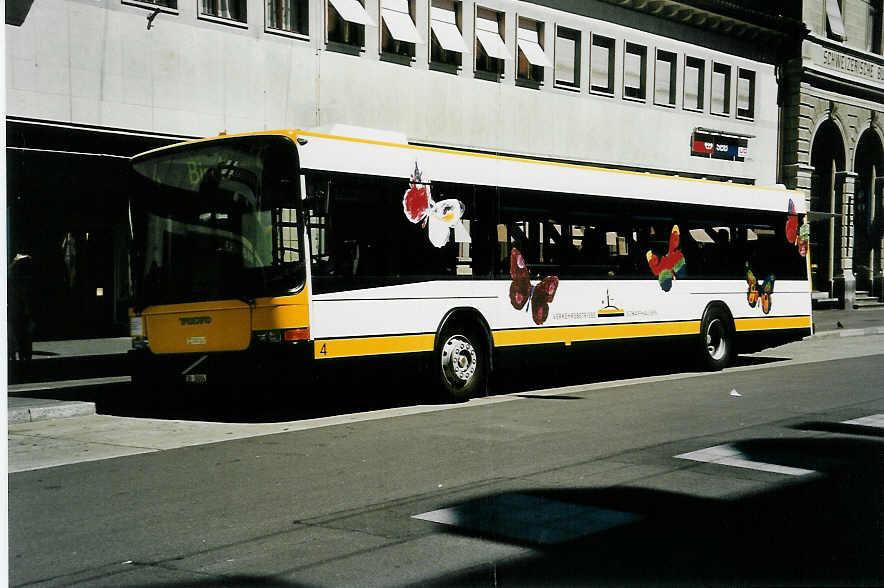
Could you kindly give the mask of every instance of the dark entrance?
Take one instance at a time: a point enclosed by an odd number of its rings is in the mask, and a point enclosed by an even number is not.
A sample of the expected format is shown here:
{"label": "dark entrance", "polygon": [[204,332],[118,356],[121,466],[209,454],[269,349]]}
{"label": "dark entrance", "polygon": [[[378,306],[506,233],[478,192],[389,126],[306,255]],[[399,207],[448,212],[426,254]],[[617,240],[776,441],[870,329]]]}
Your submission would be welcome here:
{"label": "dark entrance", "polygon": [[124,185],[126,160],[79,155],[34,152],[11,152],[8,158],[8,190],[10,255],[26,254],[31,256],[34,268],[30,305],[34,317],[37,339],[61,339],[124,335],[125,308],[121,316],[115,309],[116,304],[126,305],[128,287],[125,280],[117,279],[127,271],[117,252],[127,250],[125,221],[127,208]]}
{"label": "dark entrance", "polygon": [[7,120],[7,235],[10,259],[19,254],[31,255],[33,270],[29,303],[35,324],[34,339],[42,340],[121,336],[128,333],[129,280],[128,257],[128,196],[127,191],[128,157],[142,151],[173,142],[172,138],[148,137],[122,132],[47,124],[43,122]]}
{"label": "dark entrance", "polygon": [[882,182],[880,177],[884,172],[884,153],[879,135],[870,129],[862,135],[857,147],[855,169],[858,174],[854,202],[854,246],[853,265],[857,283],[857,290],[869,291],[876,296],[880,296],[881,283],[875,284],[874,276],[881,276],[880,242],[881,238]]}
{"label": "dark entrance", "polygon": [[833,293],[834,278],[840,273],[840,247],[842,231],[840,214],[843,200],[843,179],[839,173],[845,171],[845,161],[843,143],[839,130],[833,121],[827,120],[818,130],[813,142],[811,152],[811,164],[814,168],[811,185],[810,210],[822,215],[811,215],[810,256],[812,290]]}

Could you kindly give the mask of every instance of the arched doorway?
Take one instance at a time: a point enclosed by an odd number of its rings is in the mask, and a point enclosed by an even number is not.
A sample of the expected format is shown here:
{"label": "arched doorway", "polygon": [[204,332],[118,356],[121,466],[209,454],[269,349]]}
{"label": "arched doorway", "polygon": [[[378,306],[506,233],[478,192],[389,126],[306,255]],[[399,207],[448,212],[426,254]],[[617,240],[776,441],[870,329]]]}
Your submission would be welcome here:
{"label": "arched doorway", "polygon": [[875,277],[881,275],[881,234],[882,180],[879,176],[884,176],[884,152],[879,134],[869,128],[862,135],[857,146],[854,169],[858,173],[854,199],[854,239],[853,266],[857,281],[856,286],[858,291],[868,291],[880,298],[880,280],[876,285]]}
{"label": "arched doorway", "polygon": [[810,258],[811,264],[811,282],[813,290],[834,293],[833,284],[841,269],[840,248],[842,231],[840,216],[843,198],[843,179],[839,173],[845,171],[845,160],[842,136],[838,127],[831,119],[824,122],[816,132],[811,149],[811,164],[814,169],[811,184],[810,211],[821,214],[811,214]]}

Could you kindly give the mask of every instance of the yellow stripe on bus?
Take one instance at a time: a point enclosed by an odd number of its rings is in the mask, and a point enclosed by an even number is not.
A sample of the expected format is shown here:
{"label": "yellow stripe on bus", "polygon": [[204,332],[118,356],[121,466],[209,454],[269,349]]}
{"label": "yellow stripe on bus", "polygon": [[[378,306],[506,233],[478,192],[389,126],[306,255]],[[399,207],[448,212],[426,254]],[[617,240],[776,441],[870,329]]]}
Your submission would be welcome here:
{"label": "yellow stripe on bus", "polygon": [[495,346],[505,346],[531,344],[554,343],[562,342],[566,344],[576,341],[584,341],[625,338],[699,334],[700,330],[700,321],[677,321],[679,322],[584,326],[570,327],[523,329],[518,330],[496,331],[493,335]]}
{"label": "yellow stripe on bus", "polygon": [[754,318],[734,319],[735,327],[737,331],[765,330],[775,329],[808,328],[811,326],[811,316],[800,316],[798,317],[772,317]]}
{"label": "yellow stripe on bus", "polygon": [[[572,342],[633,338],[687,335],[700,334],[701,321],[674,321],[672,322],[537,328],[497,331],[493,332],[494,345],[499,347],[551,343],[564,343],[569,346]],[[374,355],[433,351],[435,339],[435,334],[419,334],[417,335],[386,336],[314,340],[314,356],[318,359],[367,356]],[[735,319],[736,331],[806,328],[811,326],[811,316],[795,317],[775,317]]]}
{"label": "yellow stripe on bus", "polygon": [[432,351],[434,347],[435,334],[421,334],[419,335],[410,335],[318,340],[314,341],[314,356],[318,359],[363,356],[372,355]]}

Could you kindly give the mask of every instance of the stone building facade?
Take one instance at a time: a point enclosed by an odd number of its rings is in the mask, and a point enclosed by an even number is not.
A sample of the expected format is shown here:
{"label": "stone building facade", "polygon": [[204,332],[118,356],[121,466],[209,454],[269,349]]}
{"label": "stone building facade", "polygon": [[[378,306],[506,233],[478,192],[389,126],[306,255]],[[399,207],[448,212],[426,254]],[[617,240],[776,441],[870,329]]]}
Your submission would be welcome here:
{"label": "stone building facade", "polygon": [[789,187],[805,190],[811,217],[811,275],[814,298],[818,305],[828,303],[851,309],[881,302],[884,283],[882,272],[882,188],[884,184],[884,60],[882,56],[882,2],[878,0],[808,0],[802,3],[802,20],[809,31],[777,74],[783,78],[782,179]]}

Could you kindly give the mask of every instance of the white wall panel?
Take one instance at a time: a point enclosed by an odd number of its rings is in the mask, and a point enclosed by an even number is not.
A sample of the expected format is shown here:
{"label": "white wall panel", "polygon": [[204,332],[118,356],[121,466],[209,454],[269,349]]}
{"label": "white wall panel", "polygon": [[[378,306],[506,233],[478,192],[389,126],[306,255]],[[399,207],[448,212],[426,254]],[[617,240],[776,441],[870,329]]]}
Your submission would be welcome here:
{"label": "white wall panel", "polygon": [[100,104],[92,98],[71,97],[71,118],[82,124],[93,125],[99,125],[101,121]]}
{"label": "white wall panel", "polygon": [[17,58],[13,60],[13,66],[7,69],[7,76],[11,76],[11,80],[8,80],[7,87],[12,89],[28,91],[38,91],[38,69],[34,67],[33,59],[23,59]]}
{"label": "white wall panel", "polygon": [[70,74],[70,89],[72,97],[76,97],[82,99],[90,99],[97,100],[101,95],[102,88],[100,71],[93,69],[88,69],[72,68]]}

